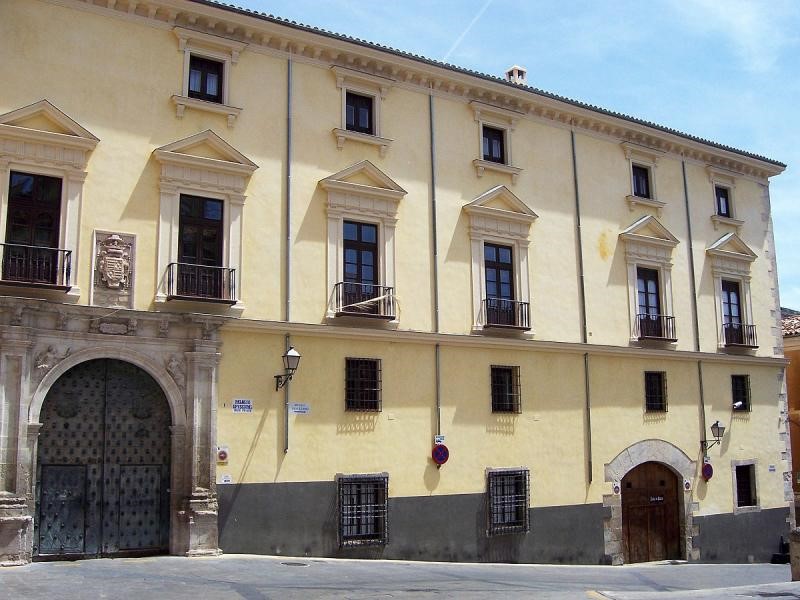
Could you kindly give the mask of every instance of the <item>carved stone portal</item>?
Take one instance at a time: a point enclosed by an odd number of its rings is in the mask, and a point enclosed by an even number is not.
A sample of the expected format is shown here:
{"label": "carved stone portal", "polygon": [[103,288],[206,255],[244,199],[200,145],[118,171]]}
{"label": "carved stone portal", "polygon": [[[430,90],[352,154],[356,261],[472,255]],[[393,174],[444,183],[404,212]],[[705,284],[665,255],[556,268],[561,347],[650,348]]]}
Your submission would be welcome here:
{"label": "carved stone portal", "polygon": [[135,236],[127,234],[102,232],[95,232],[94,279],[92,290],[92,304],[100,306],[115,308],[133,308],[133,285],[135,242]]}

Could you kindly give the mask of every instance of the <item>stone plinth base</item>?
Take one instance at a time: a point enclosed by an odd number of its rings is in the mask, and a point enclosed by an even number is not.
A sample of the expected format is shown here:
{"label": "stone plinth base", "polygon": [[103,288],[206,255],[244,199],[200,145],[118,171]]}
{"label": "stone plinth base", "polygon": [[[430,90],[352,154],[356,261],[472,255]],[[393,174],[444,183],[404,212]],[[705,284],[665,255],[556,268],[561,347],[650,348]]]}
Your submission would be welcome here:
{"label": "stone plinth base", "polygon": [[30,563],[32,554],[33,520],[27,513],[27,505],[25,499],[11,496],[0,496],[0,566],[17,566]]}

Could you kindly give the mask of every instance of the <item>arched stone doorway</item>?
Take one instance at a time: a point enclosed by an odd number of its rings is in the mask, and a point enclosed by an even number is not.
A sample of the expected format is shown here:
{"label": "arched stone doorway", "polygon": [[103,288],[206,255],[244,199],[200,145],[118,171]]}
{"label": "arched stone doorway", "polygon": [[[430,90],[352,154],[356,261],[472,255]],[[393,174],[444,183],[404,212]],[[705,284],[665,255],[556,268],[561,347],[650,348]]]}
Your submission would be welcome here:
{"label": "arched stone doorway", "polygon": [[128,362],[106,358],[85,361],[71,368],[58,378],[49,390],[41,408],[36,477],[36,505],[33,550],[38,558],[55,557],[86,558],[102,556],[127,556],[168,552],[170,539],[170,509],[171,417],[169,404],[161,387],[147,372]]}
{"label": "arched stone doorway", "polygon": [[628,472],[621,482],[622,529],[624,559],[627,564],[681,558],[680,545],[680,512],[679,493],[681,486],[676,475],[665,465],[655,462],[645,462]]}

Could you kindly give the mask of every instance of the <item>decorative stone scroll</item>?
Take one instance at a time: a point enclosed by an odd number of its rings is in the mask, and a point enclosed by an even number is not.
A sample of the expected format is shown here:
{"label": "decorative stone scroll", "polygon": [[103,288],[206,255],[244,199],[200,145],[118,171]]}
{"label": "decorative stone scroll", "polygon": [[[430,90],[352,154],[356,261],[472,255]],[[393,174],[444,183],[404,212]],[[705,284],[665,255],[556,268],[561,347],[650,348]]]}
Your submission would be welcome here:
{"label": "decorative stone scroll", "polygon": [[133,288],[135,248],[135,235],[95,231],[94,272],[91,303],[98,306],[114,308],[133,308]]}

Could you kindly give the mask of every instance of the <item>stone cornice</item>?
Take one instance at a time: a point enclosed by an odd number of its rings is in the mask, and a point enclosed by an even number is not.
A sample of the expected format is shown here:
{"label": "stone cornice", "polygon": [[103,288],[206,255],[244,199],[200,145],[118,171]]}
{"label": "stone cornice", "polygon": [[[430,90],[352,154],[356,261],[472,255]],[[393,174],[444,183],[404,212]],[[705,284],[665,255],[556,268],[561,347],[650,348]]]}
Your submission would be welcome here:
{"label": "stone cornice", "polygon": [[467,101],[476,101],[500,109],[622,141],[707,164],[712,167],[763,180],[782,172],[786,167],[775,161],[687,135],[677,131],[537,90],[519,86],[453,67],[449,68],[429,60],[327,32],[293,24],[233,7],[208,4],[200,0],[106,0],[104,5],[95,4],[95,0],[44,0],[56,4],[146,22],[163,29],[178,27],[247,44],[248,51],[278,53],[300,60],[360,71],[366,75],[393,80],[398,85],[421,88],[427,93],[459,97]]}

